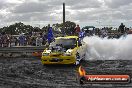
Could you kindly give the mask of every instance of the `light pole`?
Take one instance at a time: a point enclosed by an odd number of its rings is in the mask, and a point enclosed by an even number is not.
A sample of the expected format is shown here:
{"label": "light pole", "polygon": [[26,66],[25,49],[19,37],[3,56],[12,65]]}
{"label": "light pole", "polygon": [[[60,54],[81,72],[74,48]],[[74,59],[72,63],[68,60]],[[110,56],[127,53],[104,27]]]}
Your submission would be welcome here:
{"label": "light pole", "polygon": [[65,3],[63,3],[63,30],[65,34]]}

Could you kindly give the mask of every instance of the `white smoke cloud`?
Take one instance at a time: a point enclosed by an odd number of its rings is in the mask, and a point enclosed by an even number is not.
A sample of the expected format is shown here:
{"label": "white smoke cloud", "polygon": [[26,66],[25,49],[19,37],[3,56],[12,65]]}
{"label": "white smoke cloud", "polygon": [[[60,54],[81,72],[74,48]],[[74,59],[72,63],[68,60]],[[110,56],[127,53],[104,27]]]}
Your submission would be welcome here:
{"label": "white smoke cloud", "polygon": [[90,37],[85,37],[84,40],[87,44],[88,45],[86,55],[86,60],[132,60],[132,52],[131,54],[132,48],[132,35],[128,35],[128,36],[124,38],[125,37],[123,37],[119,39],[109,39],[105,38],[103,39],[96,36]]}

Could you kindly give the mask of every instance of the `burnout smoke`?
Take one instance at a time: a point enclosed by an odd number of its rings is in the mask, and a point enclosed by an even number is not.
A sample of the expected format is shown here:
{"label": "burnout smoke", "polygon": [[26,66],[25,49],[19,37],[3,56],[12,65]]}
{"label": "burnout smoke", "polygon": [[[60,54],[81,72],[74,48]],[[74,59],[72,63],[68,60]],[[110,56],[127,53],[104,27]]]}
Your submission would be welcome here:
{"label": "burnout smoke", "polygon": [[132,35],[127,35],[126,37],[122,37],[119,39],[111,39],[96,37],[98,36],[86,37],[84,38],[84,42],[88,43],[87,44],[86,60],[132,60]]}

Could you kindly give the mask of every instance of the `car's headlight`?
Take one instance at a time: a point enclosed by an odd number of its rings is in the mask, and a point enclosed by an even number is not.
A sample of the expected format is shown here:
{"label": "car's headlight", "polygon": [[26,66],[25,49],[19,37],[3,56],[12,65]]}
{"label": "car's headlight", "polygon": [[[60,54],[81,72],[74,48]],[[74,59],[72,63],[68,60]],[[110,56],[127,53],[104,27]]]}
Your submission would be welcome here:
{"label": "car's headlight", "polygon": [[48,56],[51,52],[51,50],[44,50],[44,53],[43,51],[42,56]]}
{"label": "car's headlight", "polygon": [[69,49],[62,55],[67,56],[71,56],[72,55],[72,51],[74,50]]}
{"label": "car's headlight", "polygon": [[48,56],[50,54],[48,53],[42,53],[42,56]]}
{"label": "car's headlight", "polygon": [[69,53],[65,53],[62,55],[67,56],[71,56],[73,54]]}
{"label": "car's headlight", "polygon": [[51,53],[51,50],[45,50],[46,53]]}

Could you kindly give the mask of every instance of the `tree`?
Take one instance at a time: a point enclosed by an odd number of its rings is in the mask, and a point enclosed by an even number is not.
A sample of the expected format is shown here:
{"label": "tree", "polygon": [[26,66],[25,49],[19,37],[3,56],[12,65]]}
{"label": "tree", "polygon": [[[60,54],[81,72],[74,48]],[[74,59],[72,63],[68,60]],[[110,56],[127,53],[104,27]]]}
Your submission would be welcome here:
{"label": "tree", "polygon": [[65,24],[65,29],[63,29],[63,23],[59,23],[61,24],[57,23],[52,25],[53,29],[57,31],[60,31],[61,29],[61,33],[63,30],[67,35],[71,34],[71,33],[74,29],[76,27],[76,23],[70,21],[66,21]]}
{"label": "tree", "polygon": [[65,30],[66,34],[71,34],[72,31],[73,33],[75,26],[76,28],[76,23],[68,21],[66,21],[65,24]]}
{"label": "tree", "polygon": [[[45,26],[41,29],[38,27],[33,27],[29,25],[25,25],[24,23],[20,22],[19,23],[15,23],[11,25],[6,27],[0,28],[0,32],[6,32],[4,33],[14,35],[18,35],[22,33],[23,33],[27,34],[33,32],[43,32],[47,33],[47,31],[49,27],[50,26]],[[65,30],[61,28],[63,28],[63,23],[59,23],[61,24],[57,23],[52,25],[53,31],[54,33],[58,34],[62,33],[63,30],[68,36],[72,31],[73,31],[76,25],[75,23],[70,21],[66,21],[65,24]]]}
{"label": "tree", "polygon": [[17,35],[21,33],[28,33],[34,30],[34,28],[32,26],[23,24],[24,23],[18,22],[20,23],[16,23],[6,27],[1,28],[0,32],[1,30],[1,32],[5,32],[6,34]]}

